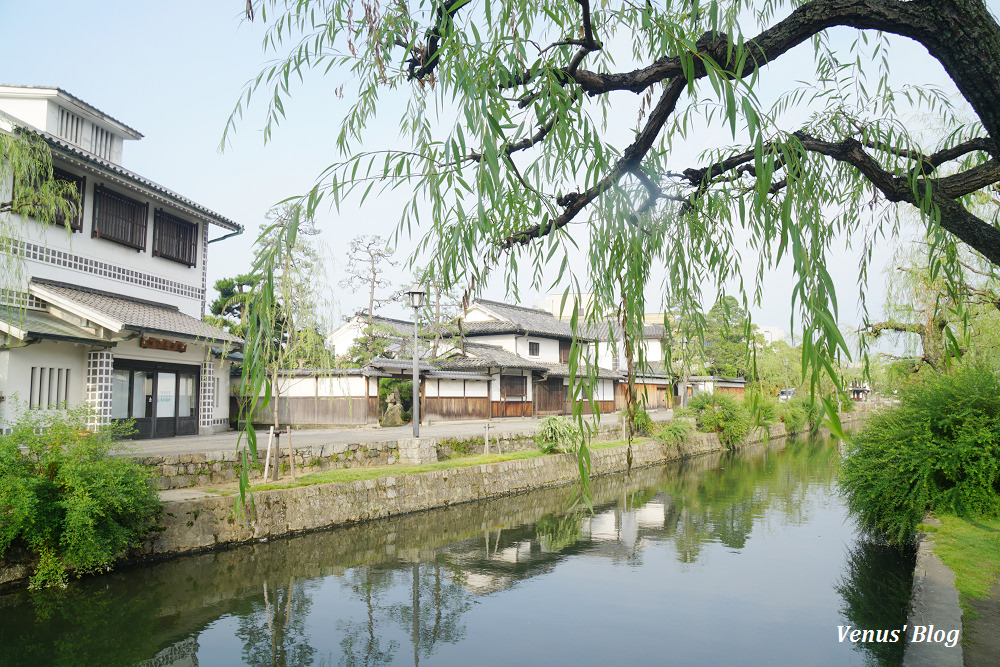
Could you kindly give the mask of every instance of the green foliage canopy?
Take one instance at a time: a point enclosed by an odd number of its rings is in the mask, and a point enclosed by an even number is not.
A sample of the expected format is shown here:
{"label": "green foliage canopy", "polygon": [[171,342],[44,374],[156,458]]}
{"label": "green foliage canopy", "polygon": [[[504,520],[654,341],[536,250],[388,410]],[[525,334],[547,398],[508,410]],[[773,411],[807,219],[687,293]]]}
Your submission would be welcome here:
{"label": "green foliage canopy", "polygon": [[[417,253],[429,257],[428,277],[480,290],[488,276],[501,276],[516,298],[520,266],[537,289],[558,285],[595,295],[585,310],[573,314],[574,327],[617,313],[630,349],[640,340],[647,288],[655,266],[663,271],[666,308],[682,315],[700,312],[703,289],[739,283],[742,309],[762,301],[764,276],[780,262],[793,267],[792,305],[802,332],[802,374],[817,391],[822,375],[837,376],[832,359],[850,352],[838,325],[838,304],[827,260],[837,240],[846,236],[862,251],[861,279],[874,245],[895,233],[897,205],[917,210],[933,243],[963,242],[1000,265],[1000,228],[969,210],[968,198],[1000,181],[1000,70],[1000,27],[981,0],[725,0],[708,3],[669,0],[661,3],[429,0],[376,4],[355,0],[256,0],[247,11],[268,24],[263,47],[277,58],[248,83],[227,125],[222,145],[258,95],[266,100],[265,142],[284,117],[293,87],[312,68],[353,86],[337,141],[338,155],[300,200],[309,215],[323,205],[399,190],[401,205],[399,232],[418,239]],[[974,122],[962,125],[947,95],[931,87],[891,82],[888,56],[898,37],[917,41],[944,67],[973,111]],[[914,106],[933,115],[936,126],[958,128],[931,144],[908,132],[903,117]],[[800,76],[782,75],[783,92],[772,102],[759,94],[770,63],[798,64]],[[589,363],[573,352],[570,392],[576,398],[593,378],[584,376]],[[679,162],[674,147],[689,140],[702,155]],[[853,42],[830,34],[838,26],[855,30]],[[401,134],[383,149],[385,122]],[[747,244],[753,252],[749,273],[742,251]],[[578,247],[587,257],[575,262]]]}
{"label": "green foliage canopy", "polygon": [[898,406],[876,413],[854,440],[842,470],[841,487],[850,508],[865,531],[886,535],[894,541],[904,542],[912,538],[916,527],[928,510],[970,517],[1000,515],[1000,383],[995,372],[983,366],[966,366],[951,374],[929,373],[925,379],[900,390]]}
{"label": "green foliage canopy", "polygon": [[117,422],[88,431],[88,409],[79,408],[66,411],[25,411],[13,426],[11,433],[0,438],[0,556],[18,539],[42,557],[32,582],[35,587],[64,584],[67,567],[80,574],[109,567],[125,549],[139,545],[159,516],[160,502],[150,482],[148,471],[128,458],[111,455],[120,439],[133,430],[132,424]]}
{"label": "green foliage canopy", "polygon": [[[722,285],[741,278],[743,237],[759,255],[756,285],[748,285],[740,300],[743,309],[760,300],[763,275],[783,259],[794,269],[793,305],[800,310],[807,375],[836,374],[827,361],[848,348],[836,325],[838,308],[826,259],[837,236],[857,237],[866,257],[878,236],[893,233],[894,207],[881,207],[870,216],[872,197],[918,209],[930,234],[943,237],[942,229],[1000,263],[1000,230],[967,209],[966,197],[1000,180],[1000,166],[992,159],[1000,133],[1000,84],[994,65],[1000,58],[998,24],[979,0],[864,0],[673,2],[651,4],[509,0],[474,4],[463,0],[375,5],[348,0],[259,1],[247,13],[268,23],[264,49],[285,52],[248,84],[226,130],[230,133],[257,94],[268,99],[265,141],[283,119],[294,81],[312,68],[357,84],[336,143],[343,159],[330,165],[303,199],[308,211],[358,192],[363,200],[375,189],[404,190],[400,230],[416,235],[431,261],[428,272],[450,286],[464,280],[477,289],[491,272],[503,274],[516,293],[517,266],[532,265],[534,286],[584,281],[595,296],[589,314],[622,312],[627,331],[638,332],[651,265],[665,267],[667,301],[680,312],[698,308],[705,275]],[[974,123],[959,127],[947,96],[932,88],[891,84],[885,53],[895,45],[891,34],[921,43],[953,79],[976,115]],[[773,104],[758,95],[769,62],[799,58],[804,84],[788,84]],[[908,132],[900,119],[914,103],[956,131],[930,147]],[[701,142],[705,157],[697,164],[675,164],[673,144],[694,139],[703,122],[725,131],[731,144]],[[402,146],[371,150],[369,129],[397,112]],[[854,42],[842,43],[827,32],[837,25],[858,30]],[[569,250],[589,246],[584,269],[571,269]],[[382,102],[406,85],[412,91],[406,104]],[[625,107],[635,120],[633,132],[617,132]],[[808,119],[781,126],[794,108],[807,109]],[[810,62],[796,46],[812,46]]]}

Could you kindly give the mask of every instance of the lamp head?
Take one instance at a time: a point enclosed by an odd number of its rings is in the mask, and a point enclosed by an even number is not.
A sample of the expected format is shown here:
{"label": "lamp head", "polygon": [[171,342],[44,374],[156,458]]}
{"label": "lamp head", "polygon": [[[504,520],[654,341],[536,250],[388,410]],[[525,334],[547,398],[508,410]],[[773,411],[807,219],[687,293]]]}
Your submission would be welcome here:
{"label": "lamp head", "polygon": [[406,293],[409,299],[410,304],[412,308],[417,309],[422,307],[426,292],[419,284],[415,283],[411,287]]}

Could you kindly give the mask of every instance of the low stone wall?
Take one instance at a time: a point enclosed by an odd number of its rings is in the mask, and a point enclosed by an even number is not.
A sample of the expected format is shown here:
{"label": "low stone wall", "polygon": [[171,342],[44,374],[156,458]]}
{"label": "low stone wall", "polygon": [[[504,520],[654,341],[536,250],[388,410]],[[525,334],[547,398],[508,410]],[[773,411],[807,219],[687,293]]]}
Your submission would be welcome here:
{"label": "low stone wall", "polygon": [[[345,483],[336,483],[258,492],[254,494],[255,520],[249,524],[236,516],[233,497],[215,497],[166,503],[160,527],[134,556],[138,558],[161,557],[208,550],[248,542],[504,496],[541,488],[570,484],[579,479],[579,466],[572,454],[541,457]],[[599,476],[639,468],[724,449],[714,434],[695,433],[678,449],[653,441],[591,451],[591,476]],[[14,558],[0,564],[0,585],[24,580],[28,571],[26,562]],[[778,425],[766,433],[757,434],[748,445],[786,436],[783,425]],[[867,412],[843,417],[844,426],[862,422]],[[603,436],[618,435],[618,426],[610,425]]]}
{"label": "low stone wall", "polygon": [[[162,490],[179,488],[208,487],[234,482],[238,479],[240,467],[239,454],[234,450],[217,452],[141,457],[138,461],[153,468],[155,486]],[[400,462],[400,446],[406,439],[376,442],[336,443],[302,447],[295,446],[293,433],[293,454],[297,473],[306,474],[325,470],[393,465]],[[484,453],[485,446],[484,437],[433,439],[439,461],[453,456]],[[536,448],[534,437],[521,433],[491,432],[489,446],[489,453],[506,453]],[[602,424],[598,430],[598,439],[620,438],[620,424]],[[258,469],[263,469],[266,441],[258,441]],[[287,456],[284,439],[281,444],[281,465],[287,471]]]}
{"label": "low stone wall", "polygon": [[[338,483],[258,492],[254,494],[256,520],[249,525],[236,517],[233,497],[219,497],[168,503],[161,529],[144,547],[143,555],[178,554],[362,521],[512,494],[549,486],[572,483],[580,477],[576,458],[568,454],[345,483]],[[636,468],[722,448],[714,434],[697,434],[678,452],[655,442],[636,443],[631,446],[631,467]],[[627,470],[629,465],[627,447],[591,450],[591,475],[601,475]]]}

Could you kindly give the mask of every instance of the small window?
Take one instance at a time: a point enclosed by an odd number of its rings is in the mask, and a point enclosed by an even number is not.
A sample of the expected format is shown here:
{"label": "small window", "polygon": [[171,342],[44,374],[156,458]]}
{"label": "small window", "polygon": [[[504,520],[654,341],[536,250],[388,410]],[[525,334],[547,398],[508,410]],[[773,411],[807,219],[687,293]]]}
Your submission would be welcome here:
{"label": "small window", "polygon": [[[69,227],[74,231],[82,231],[82,213],[84,201],[85,185],[85,178],[69,173],[57,168],[53,168],[53,181],[67,182],[75,186],[77,198],[70,194],[64,196],[65,201],[72,205],[78,200],[79,205],[77,215],[69,218],[60,211],[55,211],[53,223]],[[37,213],[40,208],[37,204],[33,194],[38,186],[37,181],[33,184],[27,184],[15,183],[13,200],[14,200],[13,210],[23,215],[35,218],[39,217]]]}
{"label": "small window", "polygon": [[154,219],[154,235],[152,251],[153,256],[158,256],[191,266],[197,264],[198,238],[198,225],[172,215],[161,209],[156,209]]}
{"label": "small window", "polygon": [[92,237],[101,238],[134,248],[140,251],[145,250],[147,229],[148,205],[115,192],[99,184],[94,188],[94,203]]}
{"label": "small window", "polygon": [[524,398],[526,395],[526,378],[522,376],[517,376],[501,375],[501,392],[503,397],[508,398]]}
{"label": "small window", "polygon": [[[82,231],[84,198],[85,196],[85,186],[86,182],[84,177],[75,175],[54,167],[53,174],[55,180],[69,183],[75,186],[79,205],[78,211],[76,216],[69,218],[60,212],[55,215],[55,222],[60,225],[67,226],[74,231]],[[66,199],[69,203],[73,203],[73,196],[67,196]]]}
{"label": "small window", "polygon": [[535,357],[539,356],[540,352],[540,344],[537,342],[529,342],[529,356]]}

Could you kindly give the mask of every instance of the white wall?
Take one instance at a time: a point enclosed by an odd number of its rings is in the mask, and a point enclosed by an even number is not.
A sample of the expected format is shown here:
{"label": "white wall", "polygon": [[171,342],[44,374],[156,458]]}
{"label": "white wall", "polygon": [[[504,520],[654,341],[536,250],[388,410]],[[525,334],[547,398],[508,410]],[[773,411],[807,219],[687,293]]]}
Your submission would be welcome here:
{"label": "white wall", "polygon": [[487,335],[483,336],[477,335],[471,336],[467,336],[467,341],[470,342],[496,346],[514,354],[518,354],[517,349],[516,336],[513,334],[499,334],[495,335]]}
{"label": "white wall", "polygon": [[[56,369],[51,395],[54,401],[60,400],[55,391],[58,387],[58,370],[63,370],[63,379],[67,392],[67,404],[72,407],[80,405],[85,401],[86,373],[86,356],[89,346],[66,342],[45,341],[28,346],[0,352],[0,387],[6,399],[0,404],[0,421],[16,418],[16,410],[28,408],[32,376],[32,369]],[[39,378],[40,370],[35,370],[36,381],[48,385],[48,372],[44,379]],[[46,391],[42,398],[44,408],[50,394]],[[66,383],[66,371],[69,371],[69,381]]]}
{"label": "white wall", "polygon": [[426,397],[457,398],[480,398],[488,396],[488,381],[484,379],[470,379],[466,380],[456,379],[426,378],[424,388]]}
{"label": "white wall", "polygon": [[[518,336],[516,343],[517,354],[522,357],[552,363],[559,363],[559,341],[547,338],[543,338],[534,336]],[[539,343],[539,355],[533,357],[529,353],[529,343]]]}
{"label": "white wall", "polygon": [[344,355],[363,331],[363,325],[355,318],[352,319],[342,324],[327,336],[326,343],[329,348],[333,349],[336,355]]}
{"label": "white wall", "polygon": [[[83,212],[83,231],[71,234],[64,228],[44,225],[33,219],[14,214],[10,216],[24,240],[87,260],[106,263],[139,273],[142,279],[116,274],[98,267],[76,266],[57,257],[52,261],[28,258],[25,263],[25,274],[176,306],[184,313],[198,318],[202,316],[201,296],[205,223],[177,209],[162,204],[128,188],[112,184],[111,189],[137,200],[148,203],[146,249],[141,251],[104,239],[92,238],[94,192],[97,179],[92,173],[87,176]],[[177,217],[198,225],[198,251],[195,265],[191,266],[152,255],[155,211],[159,207]],[[168,283],[178,283],[194,290],[188,295],[175,293],[191,290],[177,290]],[[170,282],[156,286],[155,278]],[[68,171],[79,174],[81,170],[68,167]]]}
{"label": "white wall", "polygon": [[309,398],[322,397],[362,397],[366,396],[365,385],[365,377],[353,375],[333,376],[296,376],[284,375],[280,383],[280,392],[283,397],[305,397]]}

